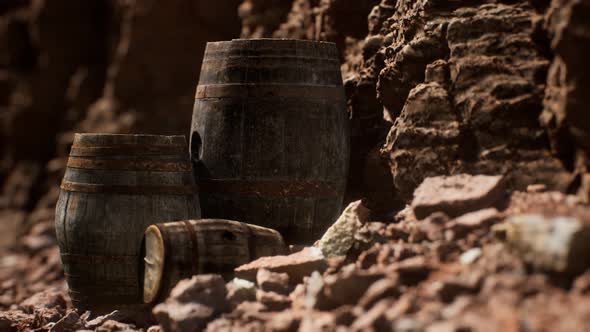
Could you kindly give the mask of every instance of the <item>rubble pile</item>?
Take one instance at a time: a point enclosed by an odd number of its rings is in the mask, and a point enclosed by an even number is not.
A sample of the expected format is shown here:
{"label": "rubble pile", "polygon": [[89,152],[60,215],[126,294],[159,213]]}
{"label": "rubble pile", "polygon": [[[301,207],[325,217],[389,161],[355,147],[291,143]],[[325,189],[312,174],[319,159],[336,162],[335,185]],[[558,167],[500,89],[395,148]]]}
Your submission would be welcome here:
{"label": "rubble pile", "polygon": [[[259,331],[579,331],[590,325],[590,224],[589,121],[583,107],[590,102],[587,65],[590,5],[586,1],[560,0],[527,1],[293,0],[198,1],[178,0],[155,4],[148,1],[10,1],[0,6],[0,106],[7,115],[0,117],[2,157],[0,168],[0,226],[6,236],[0,236],[0,258],[0,330],[13,331],[229,331],[238,330]],[[75,310],[69,300],[53,229],[55,201],[73,131],[187,133],[203,41],[239,37],[239,17],[242,21],[242,37],[276,37],[330,40],[340,47],[352,136],[346,210],[313,247],[292,246],[289,255],[264,257],[237,268],[233,281],[217,275],[200,275],[180,282],[166,300],[147,314],[117,310],[105,316]]]}
{"label": "rubble pile", "polygon": [[[503,191],[505,177],[460,175],[428,178],[415,191],[413,201],[388,222],[368,221],[362,202],[352,203],[335,225],[342,230],[346,220],[359,226],[352,239],[333,243],[324,238],[313,247],[294,248],[290,255],[264,257],[237,268],[234,279],[227,282],[219,275],[200,275],[179,282],[167,300],[153,308],[153,317],[116,311],[105,317],[96,317],[90,312],[77,312],[68,302],[56,249],[51,246],[27,261],[21,257],[3,258],[3,265],[17,262],[31,265],[20,267],[27,280],[2,279],[3,290],[14,289],[13,293],[3,297],[4,312],[0,314],[0,325],[19,331],[29,328],[62,331],[73,328],[106,331],[129,330],[170,331],[223,330],[311,331],[324,330],[427,331],[546,330],[575,331],[590,324],[590,261],[587,256],[590,230],[590,207],[575,196],[552,191],[541,191],[537,185],[526,192]],[[29,242],[38,243],[43,235],[29,235]],[[37,278],[27,275],[27,271],[35,271]],[[325,236],[338,233],[332,229]]]}

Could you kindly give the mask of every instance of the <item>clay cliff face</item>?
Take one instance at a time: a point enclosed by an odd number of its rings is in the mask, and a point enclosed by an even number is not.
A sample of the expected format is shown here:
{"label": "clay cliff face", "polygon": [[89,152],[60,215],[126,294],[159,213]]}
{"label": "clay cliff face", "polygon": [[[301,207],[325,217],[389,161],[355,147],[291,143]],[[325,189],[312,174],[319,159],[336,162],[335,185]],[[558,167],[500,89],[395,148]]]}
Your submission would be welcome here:
{"label": "clay cliff face", "polygon": [[202,56],[207,41],[231,39],[240,36],[240,22],[237,14],[238,0],[212,1],[173,0],[164,2],[151,0],[103,1],[52,0],[46,1],[6,0],[0,6],[0,128],[0,185],[2,189],[0,196],[0,221],[4,224],[21,224],[24,219],[31,219],[30,211],[44,209],[51,211],[57,195],[57,188],[73,132],[88,132],[182,134],[188,133],[194,98],[194,91],[198,78]]}
{"label": "clay cliff face", "polygon": [[0,62],[1,152],[0,173],[2,220],[30,219],[29,213],[37,208],[51,210],[73,131],[184,133],[188,129],[194,91],[205,41],[239,37],[246,37],[265,37],[333,40],[340,48],[352,130],[352,144],[348,200],[364,197],[376,215],[389,212],[409,200],[416,186],[427,176],[461,173],[506,173],[510,188],[521,189],[532,183],[544,183],[551,189],[577,193],[588,201],[590,182],[588,171],[588,122],[584,107],[589,97],[585,59],[587,53],[588,5],[583,1],[512,1],[296,0],[292,1],[232,0],[214,2],[179,0],[162,3],[154,1],[40,1],[10,0],[0,6]]}
{"label": "clay cliff face", "polygon": [[349,193],[351,197],[366,197],[373,209],[386,211],[394,206],[396,201],[408,201],[416,187],[428,176],[455,174],[465,172],[476,174],[506,174],[509,188],[521,190],[534,183],[544,183],[549,189],[576,192],[587,199],[590,179],[587,174],[587,116],[582,108],[589,95],[584,57],[588,55],[588,3],[577,1],[407,1],[402,0],[358,1],[352,6],[346,0],[316,1],[294,1],[292,10],[272,36],[322,39],[336,42],[341,48],[349,110],[353,131],[351,171]]}

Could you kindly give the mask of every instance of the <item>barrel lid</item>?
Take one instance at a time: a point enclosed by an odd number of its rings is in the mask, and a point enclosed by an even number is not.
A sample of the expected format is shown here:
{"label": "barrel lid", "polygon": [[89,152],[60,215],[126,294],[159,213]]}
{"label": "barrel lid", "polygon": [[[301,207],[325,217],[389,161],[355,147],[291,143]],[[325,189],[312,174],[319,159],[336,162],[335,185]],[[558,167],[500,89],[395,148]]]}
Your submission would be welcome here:
{"label": "barrel lid", "polygon": [[140,134],[117,134],[95,133],[76,133],[74,137],[73,146],[87,146],[91,147],[106,146],[118,146],[123,145],[127,146],[132,145],[144,146],[148,145],[171,146],[186,146],[186,138],[182,135],[162,135]]}
{"label": "barrel lid", "polygon": [[145,245],[144,268],[143,296],[143,300],[145,304],[153,303],[158,297],[161,287],[164,269],[165,259],[165,248],[163,238],[159,228],[155,225],[150,225],[145,232]]}
{"label": "barrel lid", "polygon": [[311,57],[318,58],[334,59],[338,62],[338,50],[336,44],[332,42],[312,40],[289,39],[279,38],[260,38],[258,39],[233,39],[230,41],[207,42],[206,53],[206,57],[212,54],[218,54],[260,56],[279,54],[285,56]]}

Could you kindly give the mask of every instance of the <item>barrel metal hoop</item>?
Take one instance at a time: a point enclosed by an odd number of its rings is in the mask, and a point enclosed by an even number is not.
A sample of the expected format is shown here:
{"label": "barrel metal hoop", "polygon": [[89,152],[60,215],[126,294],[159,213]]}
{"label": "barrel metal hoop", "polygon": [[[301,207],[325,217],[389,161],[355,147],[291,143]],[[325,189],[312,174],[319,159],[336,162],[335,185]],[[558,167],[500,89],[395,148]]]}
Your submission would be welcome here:
{"label": "barrel metal hoop", "polygon": [[192,195],[196,193],[196,187],[192,186],[173,186],[151,185],[136,186],[126,185],[113,185],[95,184],[81,183],[62,180],[60,188],[65,191],[73,192],[92,193],[126,194],[135,195]]}
{"label": "barrel metal hoop", "polygon": [[199,274],[198,267],[199,269],[198,262],[199,264],[198,257],[198,246],[197,235],[194,229],[192,224],[188,220],[184,220],[183,223],[187,230],[189,234],[191,243],[192,250],[191,255],[192,263],[191,272],[192,270],[192,275],[196,275]]}
{"label": "barrel metal hoop", "polygon": [[129,264],[137,264],[137,256],[127,255],[105,256],[107,255],[80,255],[76,254],[62,253],[61,256],[63,263],[72,262],[72,263],[95,264],[112,263]]}
{"label": "barrel metal hoop", "polygon": [[281,84],[249,84],[218,84],[198,85],[195,97],[197,99],[231,97],[233,98],[238,97],[247,98],[252,97],[256,98],[265,97],[288,97],[314,99],[333,100],[339,98],[344,99],[344,90],[342,85],[335,86],[323,85],[303,85]]}
{"label": "barrel metal hoop", "polygon": [[336,183],[318,181],[272,180],[261,181],[249,180],[220,179],[197,180],[198,187],[200,192],[224,193],[235,194],[262,196],[291,197],[315,198],[322,197],[336,197],[340,195],[337,189],[340,185]]}
{"label": "barrel metal hoop", "polygon": [[240,63],[246,66],[247,64],[247,59],[258,60],[265,60],[269,62],[280,60],[290,60],[303,61],[308,60],[326,62],[340,65],[340,62],[337,56],[328,57],[293,55],[288,55],[270,54],[262,55],[251,52],[248,54],[247,50],[241,50],[239,55],[233,55],[225,51],[218,52],[208,51],[202,63],[212,63],[230,60],[234,60],[243,61]]}
{"label": "barrel metal hoop", "polygon": [[[115,284],[120,287],[126,287],[133,288],[137,286],[137,278],[117,278],[116,283],[112,281],[105,282],[104,280],[93,278],[92,276],[84,275],[76,275],[67,273],[63,273],[69,282],[73,281],[77,281],[77,286],[84,286],[84,288],[94,288],[106,286],[111,286]],[[78,290],[83,287],[77,287]]]}
{"label": "barrel metal hoop", "polygon": [[137,144],[120,144],[122,145],[110,146],[93,146],[75,145],[71,147],[70,156],[88,157],[89,156],[119,156],[142,155],[185,155],[188,150],[186,145],[159,145]]}
{"label": "barrel metal hoop", "polygon": [[97,170],[118,170],[141,171],[151,171],[174,172],[191,172],[191,164],[187,161],[148,160],[132,160],[94,159],[75,157],[69,157],[66,167],[75,168]]}

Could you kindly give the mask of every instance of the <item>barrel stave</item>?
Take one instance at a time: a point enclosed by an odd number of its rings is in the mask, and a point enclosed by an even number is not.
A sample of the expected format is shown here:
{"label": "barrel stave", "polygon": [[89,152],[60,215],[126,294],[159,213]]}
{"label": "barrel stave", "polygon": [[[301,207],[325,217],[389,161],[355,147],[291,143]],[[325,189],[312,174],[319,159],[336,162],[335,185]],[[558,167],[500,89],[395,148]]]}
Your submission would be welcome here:
{"label": "barrel stave", "polygon": [[[109,311],[115,306],[140,304],[140,246],[145,228],[150,224],[164,220],[179,220],[200,216],[198,199],[194,191],[194,182],[187,154],[186,140],[181,136],[77,134],[75,138],[56,208],[56,233],[72,300],[78,307]],[[162,192],[163,186],[173,193]]]}

